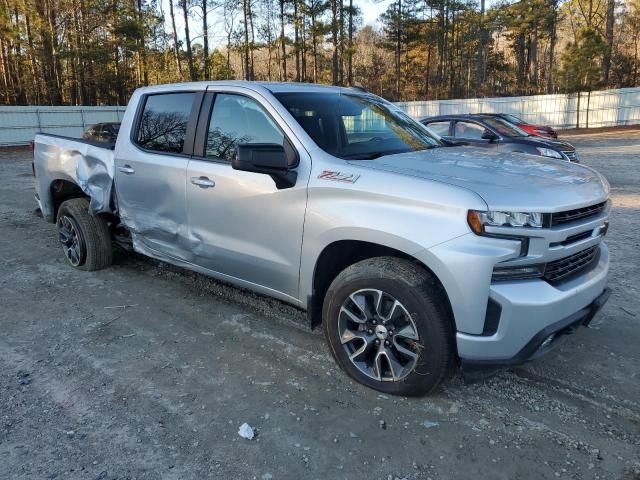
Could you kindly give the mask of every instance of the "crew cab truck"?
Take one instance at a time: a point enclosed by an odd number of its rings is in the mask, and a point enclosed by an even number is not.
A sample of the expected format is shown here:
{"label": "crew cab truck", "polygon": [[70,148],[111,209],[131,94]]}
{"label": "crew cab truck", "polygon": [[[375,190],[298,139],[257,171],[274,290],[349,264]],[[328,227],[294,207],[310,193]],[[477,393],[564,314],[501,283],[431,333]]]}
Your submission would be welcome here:
{"label": "crew cab truck", "polygon": [[138,89],[132,96],[114,146],[42,134],[35,137],[36,198],[44,217],[57,225],[64,256],[73,267],[90,271],[110,266],[112,237],[126,229],[135,251],[276,298],[307,310],[311,326],[322,325],[332,356],[348,375],[369,387],[392,394],[421,395],[434,390],[461,362],[464,372],[523,362],[547,352],[563,334],[589,322],[607,299],[608,249],[603,241],[610,211],[609,186],[603,175],[588,167],[526,154],[505,154],[467,147],[451,146],[391,103],[358,89],[299,84],[230,81],[165,85]]}

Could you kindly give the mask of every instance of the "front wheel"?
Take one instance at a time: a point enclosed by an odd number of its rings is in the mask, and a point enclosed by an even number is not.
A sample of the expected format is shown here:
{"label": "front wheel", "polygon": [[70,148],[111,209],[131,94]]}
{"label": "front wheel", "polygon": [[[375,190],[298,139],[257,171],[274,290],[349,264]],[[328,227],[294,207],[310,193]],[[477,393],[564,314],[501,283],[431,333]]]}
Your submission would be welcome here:
{"label": "front wheel", "polygon": [[355,380],[374,389],[391,394],[416,396],[428,393],[438,387],[451,371],[455,362],[455,354],[452,321],[441,292],[431,274],[410,261],[389,257],[377,257],[359,262],[342,271],[331,284],[326,294],[323,309],[323,320],[324,332],[331,351],[338,364]]}
{"label": "front wheel", "polygon": [[81,270],[92,271],[102,269],[112,265],[112,250],[111,235],[107,223],[102,217],[90,215],[88,211],[89,201],[85,198],[73,198],[63,202],[58,209],[57,224],[59,240],[67,262],[72,266]]}

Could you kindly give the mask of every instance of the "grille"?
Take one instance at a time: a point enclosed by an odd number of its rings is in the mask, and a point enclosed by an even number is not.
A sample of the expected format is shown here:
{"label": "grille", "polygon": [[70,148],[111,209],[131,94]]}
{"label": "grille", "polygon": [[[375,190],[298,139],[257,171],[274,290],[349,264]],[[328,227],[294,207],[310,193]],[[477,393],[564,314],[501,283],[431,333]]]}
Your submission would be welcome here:
{"label": "grille", "polygon": [[607,201],[594,205],[577,209],[552,214],[551,219],[551,226],[554,226],[597,215],[605,208]]}
{"label": "grille", "polygon": [[573,162],[577,161],[577,156],[576,151],[562,151],[562,152],[569,160]]}
{"label": "grille", "polygon": [[599,245],[594,246],[581,251],[575,254],[547,264],[544,273],[544,278],[549,282],[557,282],[571,275],[587,268],[590,264],[596,260],[599,250]]}

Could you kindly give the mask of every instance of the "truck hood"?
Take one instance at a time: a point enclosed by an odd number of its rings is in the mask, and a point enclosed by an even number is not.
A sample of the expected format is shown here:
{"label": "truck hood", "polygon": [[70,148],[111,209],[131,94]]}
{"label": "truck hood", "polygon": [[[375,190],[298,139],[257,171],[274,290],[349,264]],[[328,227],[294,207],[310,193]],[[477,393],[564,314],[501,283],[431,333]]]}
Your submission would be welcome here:
{"label": "truck hood", "polygon": [[501,153],[485,149],[469,147],[445,147],[384,156],[377,159],[350,161],[352,165],[398,174],[416,177],[453,185],[473,191],[485,201],[490,209],[518,211],[556,212],[598,203],[607,200],[609,192],[609,184],[603,176],[590,168],[562,160],[555,160],[533,155],[518,153]]}

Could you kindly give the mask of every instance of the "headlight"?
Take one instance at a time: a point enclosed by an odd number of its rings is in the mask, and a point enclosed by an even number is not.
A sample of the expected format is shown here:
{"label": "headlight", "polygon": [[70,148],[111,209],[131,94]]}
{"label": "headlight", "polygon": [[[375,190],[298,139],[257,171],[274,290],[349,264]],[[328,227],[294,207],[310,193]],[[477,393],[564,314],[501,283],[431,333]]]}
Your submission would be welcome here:
{"label": "headlight", "polygon": [[542,228],[544,225],[544,214],[536,212],[517,212],[495,211],[483,211],[469,210],[467,218],[469,225],[474,232],[479,235],[484,234],[484,226],[511,227],[525,227]]}
{"label": "headlight", "polygon": [[561,159],[563,158],[562,154],[554,150],[548,148],[540,147],[536,147],[537,151],[543,156],[548,157]]}

